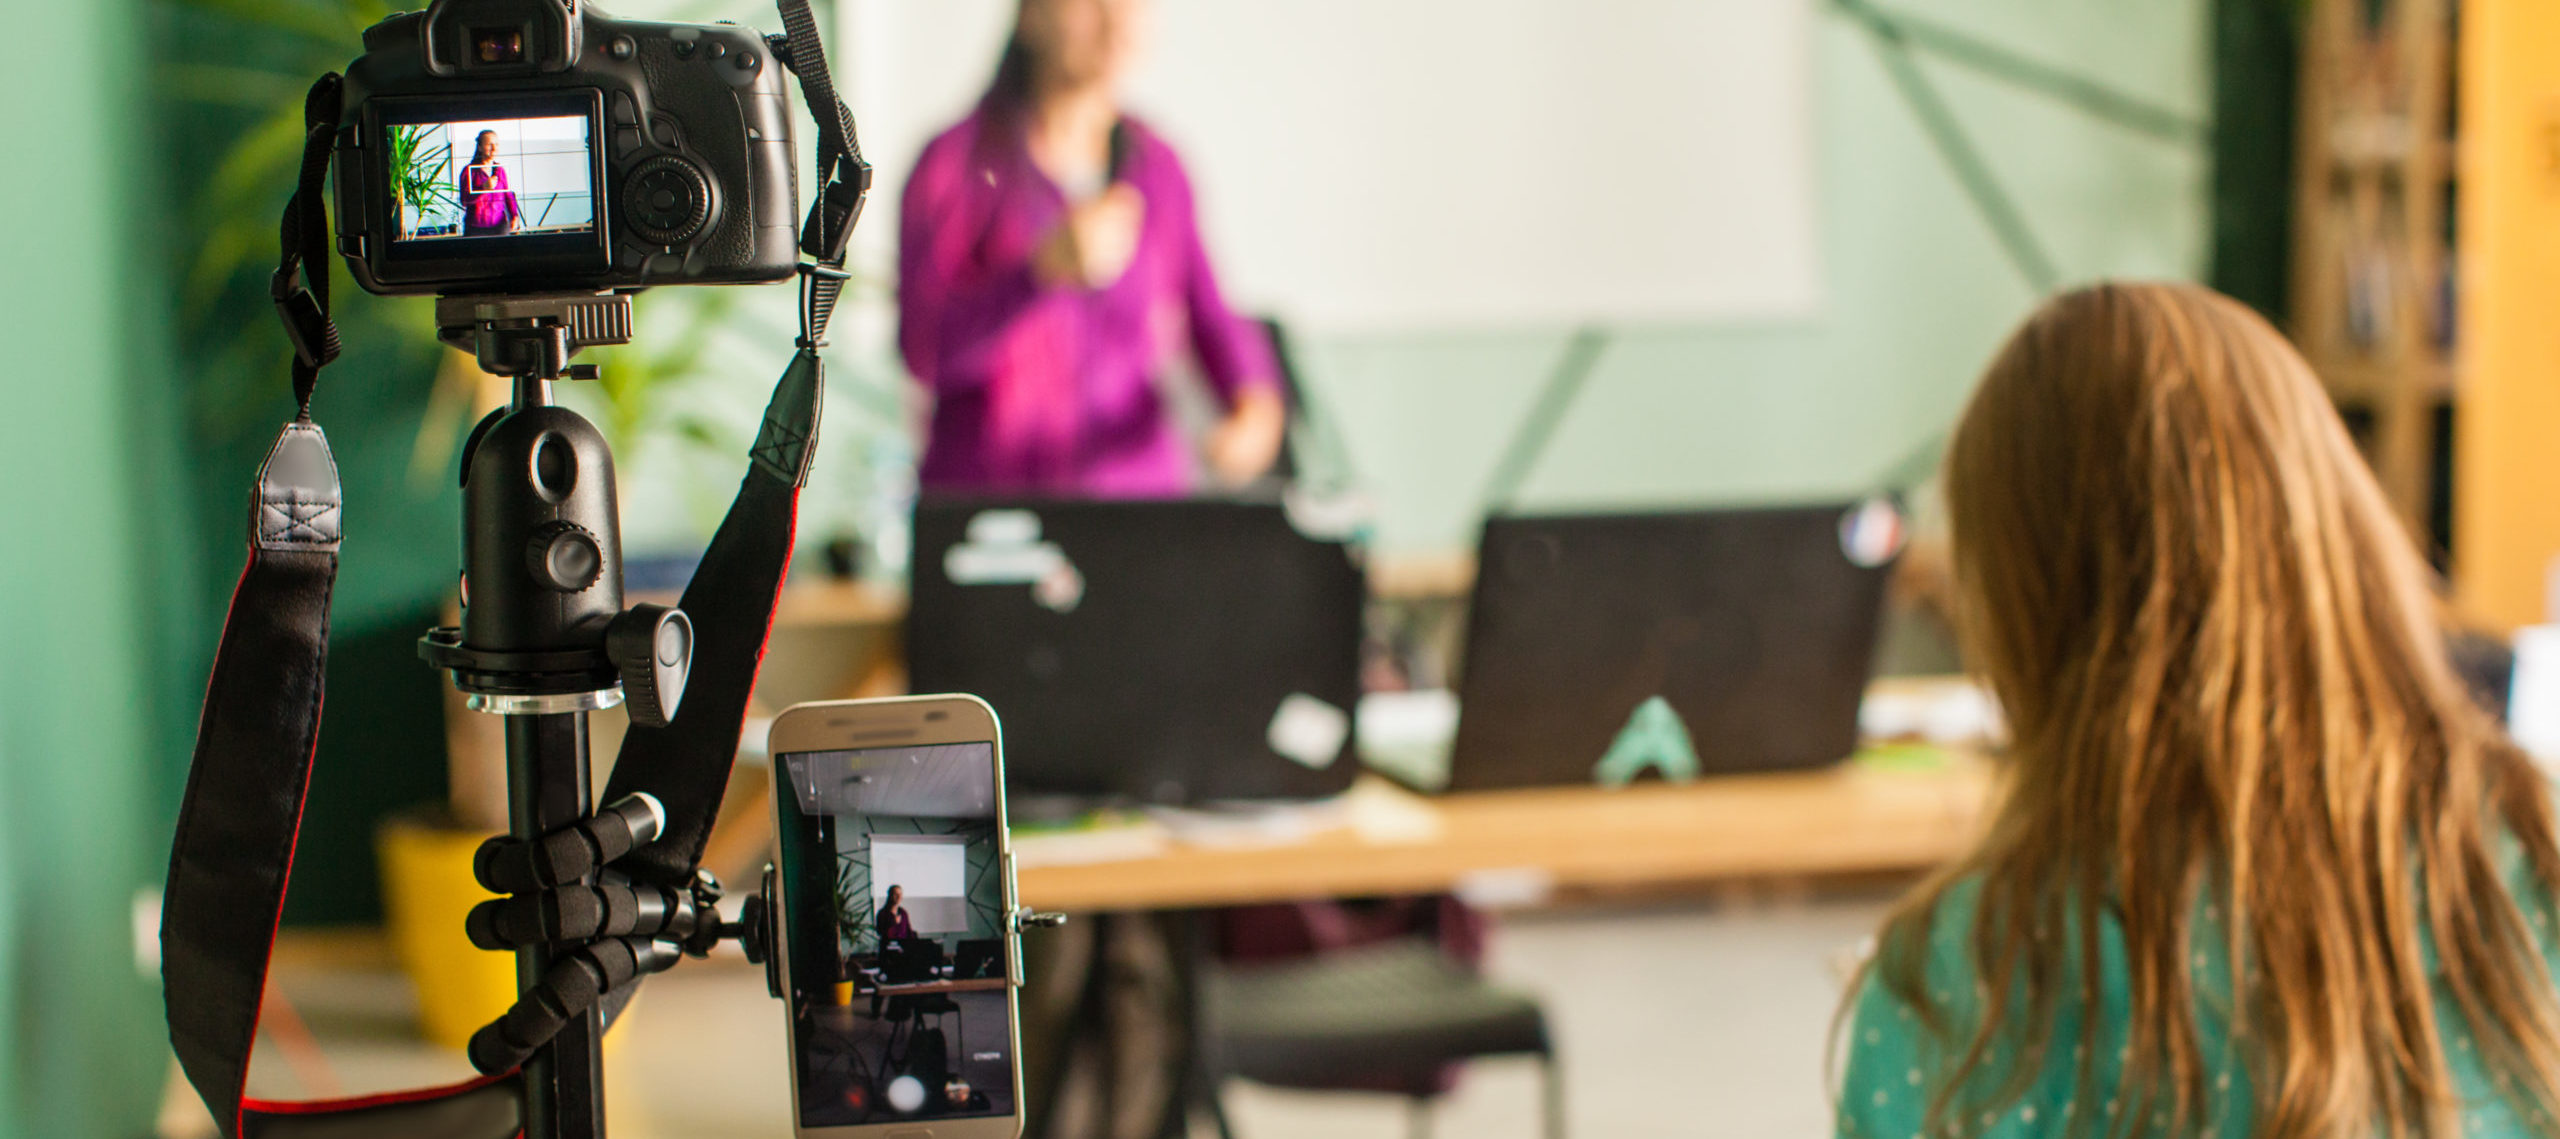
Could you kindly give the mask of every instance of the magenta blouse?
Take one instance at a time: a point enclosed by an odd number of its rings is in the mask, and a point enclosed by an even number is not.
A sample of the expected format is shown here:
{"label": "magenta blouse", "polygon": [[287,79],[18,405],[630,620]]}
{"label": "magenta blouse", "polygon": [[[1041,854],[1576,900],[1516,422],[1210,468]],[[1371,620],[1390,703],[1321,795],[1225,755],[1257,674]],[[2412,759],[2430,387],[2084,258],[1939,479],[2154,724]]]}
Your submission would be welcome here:
{"label": "magenta blouse", "polygon": [[467,166],[462,175],[461,196],[470,229],[494,230],[504,226],[510,219],[520,216],[517,200],[510,187],[504,167],[493,162],[484,166]]}
{"label": "magenta blouse", "polygon": [[1222,299],[1199,235],[1190,183],[1170,146],[1132,119],[1119,179],[1135,186],[1146,206],[1132,263],[1121,279],[1104,289],[1041,286],[1030,268],[1034,250],[1061,219],[1067,200],[1011,131],[998,135],[982,109],[930,142],[904,189],[900,242],[900,345],[910,371],[934,397],[934,410],[918,477],[923,490],[1163,498],[1189,493],[1196,479],[1194,459],[1159,394],[1157,379],[1187,349],[1221,400],[1231,405],[1239,391],[1278,382],[1271,347],[1259,327],[1237,318]]}

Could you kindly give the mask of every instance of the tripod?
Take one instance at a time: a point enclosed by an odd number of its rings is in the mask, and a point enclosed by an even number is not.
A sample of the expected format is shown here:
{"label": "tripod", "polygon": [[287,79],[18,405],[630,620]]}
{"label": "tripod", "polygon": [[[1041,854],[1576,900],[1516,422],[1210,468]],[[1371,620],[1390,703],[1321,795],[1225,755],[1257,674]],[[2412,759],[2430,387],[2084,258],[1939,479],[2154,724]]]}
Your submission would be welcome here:
{"label": "tripod", "polygon": [[[664,824],[663,809],[645,795],[594,812],[587,713],[626,703],[635,723],[663,727],[676,712],[690,665],[693,628],[681,610],[653,604],[624,607],[614,470],[610,448],[591,422],[550,400],[555,380],[595,378],[594,366],[567,363],[579,348],[630,340],[631,301],[620,293],[561,295],[439,298],[439,337],[472,350],[484,370],[513,379],[512,401],[480,422],[464,447],[462,626],[431,630],[421,641],[421,657],[449,673],[473,710],[505,717],[510,836],[483,849],[476,872],[491,889],[596,898],[666,893],[612,882],[601,866],[632,846],[645,845]],[[718,935],[700,898],[658,898],[658,914],[570,927],[524,906],[489,902],[473,915],[472,939],[484,948],[515,948],[519,989],[538,1019],[566,1022],[525,1060],[525,1139],[602,1139],[601,1000],[562,1000],[557,971],[576,952],[595,960],[598,946],[575,944],[629,923],[628,934]],[[597,997],[634,974],[664,968],[676,959],[666,942],[627,942],[628,963],[605,953]],[[483,1062],[482,1040],[474,1038],[474,1062]]]}

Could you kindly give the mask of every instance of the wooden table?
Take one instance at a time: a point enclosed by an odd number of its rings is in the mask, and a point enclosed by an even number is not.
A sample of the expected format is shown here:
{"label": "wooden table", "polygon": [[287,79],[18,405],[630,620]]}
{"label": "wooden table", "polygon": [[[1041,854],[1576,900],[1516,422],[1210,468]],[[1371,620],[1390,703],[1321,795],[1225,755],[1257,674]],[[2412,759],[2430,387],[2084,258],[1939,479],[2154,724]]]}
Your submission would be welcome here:
{"label": "wooden table", "polygon": [[1108,861],[1043,864],[1035,841],[1020,853],[1019,892],[1025,906],[1063,911],[1156,910],[1308,899],[1473,890],[1533,900],[1540,891],[1625,890],[1686,886],[1736,879],[1924,870],[1959,854],[1978,832],[1992,787],[1987,763],[1959,756],[1934,765],[1894,770],[1857,762],[1808,773],[1713,777],[1682,786],[1652,785],[1613,790],[1585,787],[1417,796],[1371,778],[1352,791],[1348,823],[1295,841],[1246,847],[1169,843],[1156,853]]}

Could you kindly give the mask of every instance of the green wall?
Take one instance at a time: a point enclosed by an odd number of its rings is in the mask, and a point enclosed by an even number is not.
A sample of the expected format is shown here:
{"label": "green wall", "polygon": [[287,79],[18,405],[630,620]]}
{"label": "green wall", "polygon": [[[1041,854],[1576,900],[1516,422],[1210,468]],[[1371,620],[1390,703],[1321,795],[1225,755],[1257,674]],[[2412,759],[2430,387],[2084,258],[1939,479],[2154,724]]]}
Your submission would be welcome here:
{"label": "green wall", "polygon": [[[1826,299],[1820,315],[1799,322],[1628,328],[1615,339],[1519,496],[1525,507],[1770,500],[1867,493],[1887,469],[1947,428],[1991,350],[2034,301],[1896,93],[1862,30],[1827,11],[1817,17],[1815,122]],[[1340,421],[1353,464],[1380,501],[1380,543],[1391,550],[1472,549],[1485,479],[1566,343],[1565,328],[1496,335],[1306,338],[1302,367],[1311,388]],[[2207,153],[2120,132],[2060,106],[1931,60],[1923,63],[2069,280],[2114,276],[2200,277],[2207,259]],[[2202,119],[2208,111],[2208,26],[2203,0],[2123,4],[2085,0],[1883,0]],[[1605,176],[1605,172],[1548,171],[1542,177]]]}
{"label": "green wall", "polygon": [[[151,263],[173,285],[176,356],[168,396],[186,431],[171,460],[184,471],[184,514],[195,526],[183,544],[184,579],[174,594],[203,618],[173,646],[172,665],[200,690],[221,614],[244,557],[241,502],[278,425],[294,414],[286,368],[289,351],[265,288],[275,262],[275,221],[293,188],[303,92],[311,79],[358,54],[360,29],[384,7],[361,0],[303,0],[245,5],[222,0],[147,0],[150,118],[129,150],[139,176],[171,188],[165,208],[146,215],[167,254]],[[285,918],[293,924],[369,922],[379,915],[372,830],[387,811],[443,800],[446,784],[439,679],[415,657],[415,639],[433,623],[458,570],[458,493],[450,448],[421,473],[409,469],[439,361],[428,301],[383,301],[360,292],[332,257],[333,307],[347,350],[322,376],[312,411],[333,445],[346,495],[346,540],[332,604],[327,706]]]}
{"label": "green wall", "polygon": [[175,673],[158,665],[191,619],[172,580],[185,572],[183,512],[172,508],[174,416],[163,334],[167,318],[149,234],[131,225],[155,200],[134,159],[145,151],[137,4],[127,0],[47,6],[41,32],[0,36],[0,103],[16,109],[2,129],[13,175],[0,181],[0,216],[9,219],[0,308],[9,362],[0,375],[0,534],[0,761],[0,1062],[0,1135],[128,1137],[148,1133],[168,1061],[156,985],[135,962],[136,892],[156,888],[165,867],[167,806],[185,757],[168,751],[193,720]]}

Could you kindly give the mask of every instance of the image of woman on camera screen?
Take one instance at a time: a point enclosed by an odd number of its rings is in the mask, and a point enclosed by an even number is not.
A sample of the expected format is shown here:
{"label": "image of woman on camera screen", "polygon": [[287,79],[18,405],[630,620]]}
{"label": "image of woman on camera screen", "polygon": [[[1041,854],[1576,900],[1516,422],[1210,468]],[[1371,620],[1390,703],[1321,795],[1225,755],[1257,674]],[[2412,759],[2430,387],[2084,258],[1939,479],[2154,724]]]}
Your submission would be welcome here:
{"label": "image of woman on camera screen", "polygon": [[[1021,0],[1016,24],[989,88],[973,112],[927,145],[904,189],[900,245],[900,344],[909,369],[935,401],[919,478],[924,490],[1128,497],[1175,497],[1198,489],[1203,471],[1222,485],[1239,485],[1265,474],[1278,455],[1287,419],[1271,345],[1260,329],[1231,312],[1221,295],[1198,231],[1191,184],[1170,144],[1120,108],[1119,95],[1146,28],[1150,0]],[[1196,460],[1157,384],[1186,346],[1223,412]]]}
{"label": "image of woman on camera screen", "polygon": [[474,159],[461,171],[460,198],[463,210],[464,234],[468,236],[502,235],[514,232],[521,222],[521,212],[504,166],[497,161],[498,137],[495,130],[483,130],[478,134]]}

